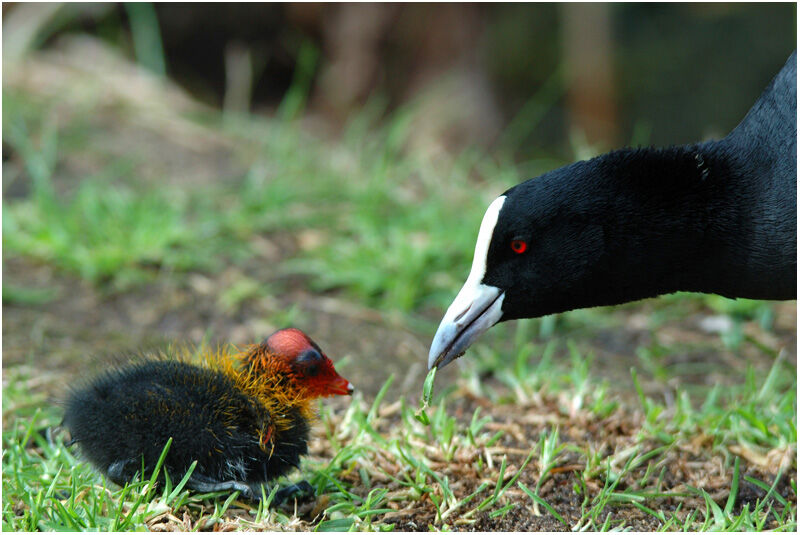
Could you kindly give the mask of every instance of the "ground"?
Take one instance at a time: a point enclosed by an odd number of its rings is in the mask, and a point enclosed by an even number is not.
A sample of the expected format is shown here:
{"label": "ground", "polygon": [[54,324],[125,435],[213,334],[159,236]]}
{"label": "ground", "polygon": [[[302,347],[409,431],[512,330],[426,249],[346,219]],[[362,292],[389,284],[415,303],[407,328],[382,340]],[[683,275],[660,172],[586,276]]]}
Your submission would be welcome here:
{"label": "ground", "polygon": [[[617,307],[593,309],[496,326],[462,358],[438,373],[429,407],[416,412],[426,376],[427,347],[445,307],[467,273],[475,231],[487,199],[521,177],[480,157],[420,165],[403,151],[402,116],[396,117],[385,135],[362,132],[357,121],[346,141],[307,137],[314,120],[278,122],[212,115],[171,87],[161,92],[98,44],[78,40],[4,70],[4,192],[3,311],[3,521],[5,529],[104,528],[195,529],[357,529],[515,531],[597,529],[796,529],[796,303],[729,301],[713,296],[673,295]],[[37,431],[59,423],[59,402],[72,382],[97,372],[120,354],[158,348],[172,342],[249,344],[290,323],[309,332],[357,389],[355,398],[323,401],[308,460],[293,478],[308,477],[318,498],[271,510],[224,496],[156,489],[141,483],[122,489],[109,485],[62,442],[48,443]],[[119,75],[103,94],[97,90],[110,71]],[[143,241],[135,235],[155,218],[159,222]],[[139,92],[127,92],[134,78]]]}

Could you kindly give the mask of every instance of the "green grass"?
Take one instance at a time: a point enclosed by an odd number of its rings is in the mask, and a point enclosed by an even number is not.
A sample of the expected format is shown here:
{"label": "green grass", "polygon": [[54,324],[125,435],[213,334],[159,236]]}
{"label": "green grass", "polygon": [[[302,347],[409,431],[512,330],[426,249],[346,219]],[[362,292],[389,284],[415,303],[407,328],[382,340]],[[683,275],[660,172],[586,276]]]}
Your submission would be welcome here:
{"label": "green grass", "polygon": [[[293,516],[292,511],[238,502],[235,495],[192,493],[179,484],[155,489],[147,478],[120,489],[108,483],[60,442],[51,445],[35,430],[58,422],[59,411],[25,386],[35,375],[10,374],[4,393],[5,420],[12,422],[3,436],[4,529],[143,529],[189,516],[194,527],[248,528],[342,530],[382,530],[400,527],[390,517],[399,509],[428,511],[429,525],[417,525],[417,529],[455,530],[475,524],[483,515],[496,520],[523,506],[528,514],[547,517],[574,530],[606,530],[630,527],[623,511],[633,508],[653,518],[660,530],[796,530],[796,503],[775,492],[781,478],[787,478],[796,497],[796,482],[789,471],[772,482],[745,475],[743,481],[762,489],[766,495],[741,507],[734,507],[740,479],[740,454],[748,458],[796,447],[796,380],[780,357],[766,377],[758,381],[751,371],[741,388],[712,389],[703,404],[694,407],[680,390],[671,406],[640,393],[641,422],[620,448],[606,449],[598,442],[565,440],[560,425],[629,418],[602,388],[597,389],[587,371],[591,362],[572,348],[572,361],[567,368],[552,360],[552,344],[541,348],[527,346],[509,373],[496,373],[500,385],[491,388],[476,379],[487,371],[486,356],[502,357],[486,346],[481,348],[481,360],[468,367],[463,382],[466,388],[478,388],[475,394],[494,400],[496,409],[487,414],[478,407],[468,418],[454,418],[450,406],[463,397],[463,389],[436,393],[433,372],[425,383],[423,405],[427,418],[402,399],[392,404],[385,399],[392,377],[370,404],[358,394],[346,410],[334,412],[322,404],[320,428],[325,429],[326,459],[304,461],[302,473],[328,502],[313,522]],[[720,506],[703,487],[688,485],[679,490],[665,488],[664,470],[675,465],[677,452],[694,440],[709,444],[705,454],[721,459],[731,473],[729,497]],[[513,421],[532,404],[561,417],[562,424],[542,426],[538,441],[508,445],[509,434],[491,424]],[[545,485],[563,464],[577,465],[571,492],[582,501],[578,512],[568,516],[562,506],[549,503]],[[454,487],[467,472],[475,487]],[[659,509],[664,500],[678,500],[679,508]],[[548,401],[544,406],[534,404],[535,390]],[[526,505],[514,488],[530,500]]]}
{"label": "green grass", "polygon": [[[370,135],[339,148],[331,148],[301,131],[295,123],[226,120],[223,128],[236,139],[261,139],[247,173],[234,188],[191,191],[133,184],[134,165],[109,164],[98,177],[84,177],[73,191],[58,192],[53,184],[62,154],[61,130],[51,122],[32,123],[23,97],[7,98],[3,130],[31,182],[30,196],[4,201],[4,245],[10,253],[27,255],[63,268],[97,284],[122,289],[151,278],[155,271],[182,272],[199,269],[211,269],[235,247],[246,248],[250,237],[261,232],[294,232],[299,229],[317,238],[281,269],[307,275],[312,290],[343,288],[354,297],[387,310],[406,312],[428,305],[443,306],[462,274],[451,272],[454,265],[469,266],[475,236],[463,231],[464,221],[479,221],[491,191],[498,193],[520,179],[517,175],[482,162],[481,174],[495,181],[481,194],[469,178],[478,168],[479,155],[467,154],[445,167],[403,156],[402,149],[410,135],[408,119],[400,111],[384,130],[376,126]],[[351,129],[363,128],[355,118]]]}
{"label": "green grass", "polygon": [[[519,179],[515,174],[482,164],[481,176],[490,177],[495,186],[487,185],[488,194],[476,189],[471,178],[479,165],[477,154],[466,153],[450,164],[442,165],[405,155],[403,149],[410,136],[408,112],[400,109],[388,122],[389,126],[373,125],[368,136],[360,133],[370,121],[367,112],[352,121],[342,147],[332,148],[306,136],[289,125],[261,125],[256,131],[264,143],[244,182],[238,202],[231,209],[231,226],[240,235],[255,231],[302,230],[314,238],[286,267],[289,271],[307,275],[312,290],[345,289],[350,295],[369,305],[388,310],[406,312],[430,305],[442,306],[462,274],[452,274],[452,265],[470,265],[475,236],[462,230],[464,220],[480,220],[491,190],[498,193]],[[244,139],[252,136],[253,123],[228,123],[228,130]]]}
{"label": "green grass", "polygon": [[[501,410],[486,415],[477,407],[469,418],[455,418],[448,407],[461,396],[452,389],[432,397],[428,424],[420,421],[411,405],[400,399],[398,406],[384,400],[391,378],[370,405],[359,394],[343,412],[333,413],[323,403],[320,427],[326,430],[327,459],[304,462],[302,473],[328,502],[312,525],[297,518],[289,511],[235,501],[236,495],[191,493],[183,488],[184,481],[158,489],[152,485],[153,476],[120,488],[109,484],[59,441],[51,445],[37,430],[57,422],[58,412],[25,390],[26,376],[13,375],[4,392],[5,416],[15,415],[3,435],[4,529],[142,529],[162,521],[177,522],[187,511],[196,526],[208,528],[217,522],[242,528],[298,525],[321,530],[379,530],[399,527],[383,517],[400,509],[428,510],[430,523],[417,529],[451,529],[472,525],[483,515],[498,519],[517,507],[529,507],[529,515],[548,515],[573,529],[605,530],[627,526],[622,510],[634,508],[654,517],[662,530],[796,529],[796,504],[775,493],[777,482],[745,478],[768,495],[735,510],[741,458],[730,453],[737,448],[744,456],[765,455],[796,444],[794,383],[777,382],[784,365],[779,361],[763,383],[746,383],[740,391],[723,396],[716,393],[699,409],[680,403],[672,409],[642,396],[643,424],[626,442],[627,447],[602,453],[565,438],[558,425],[544,425],[537,443],[508,444],[508,434],[493,427],[494,422],[515,421],[515,406],[526,401],[512,399],[497,405]],[[706,438],[713,444],[709,450],[732,470],[730,495],[722,507],[702,488],[686,485],[679,491],[664,489],[664,466],[673,465],[683,443]],[[616,417],[586,391],[575,410],[576,389],[548,383],[556,368],[547,365],[531,372],[531,384],[549,384],[559,411],[586,423]],[[556,469],[566,463],[576,466],[572,492],[582,500],[580,512],[568,517],[561,507],[548,503],[544,488]],[[669,498],[689,504],[675,510],[660,510],[658,504]],[[460,476],[475,482],[473,487],[454,486]],[[792,473],[782,473],[796,490]],[[518,493],[531,499],[526,506]],[[503,417],[504,405],[512,416]]]}
{"label": "green grass", "polygon": [[[514,166],[468,150],[451,161],[435,162],[403,151],[412,135],[413,109],[401,109],[379,124],[370,107],[351,120],[340,146],[332,146],[307,134],[294,121],[231,117],[215,125],[247,148],[248,172],[242,177],[234,177],[229,187],[210,186],[196,189],[166,185],[145,185],[136,178],[137,161],[110,161],[93,176],[81,177],[77,185],[64,191],[54,186],[65,153],[91,151],[80,117],[65,126],[44,118],[56,104],[38,101],[13,92],[4,96],[4,137],[21,164],[31,189],[26,197],[3,200],[3,243],[8,253],[25,255],[61,267],[107,289],[126,290],[162,272],[175,273],[219,268],[225,260],[247,258],[250,239],[259,233],[298,232],[309,238],[280,270],[307,275],[311,290],[343,289],[352,298],[387,311],[407,313],[430,307],[444,308],[467,274],[479,222],[490,198],[525,178]],[[726,335],[733,346],[741,343],[740,320],[756,317],[767,328],[772,320],[771,307],[759,301],[730,300],[715,296],[691,298],[736,320],[733,331]],[[663,299],[685,299],[685,293]],[[589,311],[588,323],[599,319]],[[581,312],[569,316],[581,322]]]}
{"label": "green grass", "polygon": [[[79,531],[94,530],[117,531],[140,530],[155,519],[182,508],[197,509],[202,500],[212,495],[191,494],[184,487],[191,472],[174,485],[168,479],[160,489],[154,484],[170,444],[166,445],[155,471],[143,480],[136,480],[120,489],[100,477],[88,464],[79,462],[60,440],[50,443],[38,430],[45,411],[37,410],[27,424],[3,433],[3,475],[4,479],[3,502],[3,530],[24,531]],[[237,494],[226,497],[213,495],[220,503],[215,504],[213,514],[201,514],[197,521],[199,527],[211,528],[222,517]]]}
{"label": "green grass", "polygon": [[70,193],[56,191],[52,179],[59,160],[59,132],[52,123],[45,123],[34,129],[19,116],[14,116],[13,105],[4,126],[5,139],[19,156],[30,179],[30,194],[24,198],[4,202],[3,219],[3,244],[6,251],[31,257],[70,271],[91,282],[123,289],[148,279],[156,272],[208,268],[218,261],[210,251],[218,242],[218,229],[214,222],[204,221],[197,212],[191,213],[189,200],[178,191],[166,192],[160,189],[141,189],[124,184],[132,170],[126,167],[105,169],[103,175],[82,179]]}

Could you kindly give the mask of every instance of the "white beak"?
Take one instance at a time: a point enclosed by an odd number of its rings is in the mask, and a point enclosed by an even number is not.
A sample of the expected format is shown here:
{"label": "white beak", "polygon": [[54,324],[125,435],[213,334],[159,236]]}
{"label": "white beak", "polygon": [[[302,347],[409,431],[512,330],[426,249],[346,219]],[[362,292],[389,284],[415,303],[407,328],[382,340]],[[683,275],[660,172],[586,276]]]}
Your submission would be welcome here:
{"label": "white beak", "polygon": [[485,275],[489,247],[500,212],[506,197],[501,195],[489,205],[480,226],[470,273],[462,288],[442,319],[431,345],[428,362],[429,369],[435,366],[442,367],[461,355],[479,335],[499,321],[502,316],[502,306],[504,294],[500,288],[481,283]]}
{"label": "white beak", "polygon": [[428,364],[429,369],[435,366],[442,367],[462,355],[465,351],[481,334],[499,321],[502,316],[502,306],[504,294],[499,288],[482,284],[472,285],[468,279],[444,316],[433,339],[429,353]]}

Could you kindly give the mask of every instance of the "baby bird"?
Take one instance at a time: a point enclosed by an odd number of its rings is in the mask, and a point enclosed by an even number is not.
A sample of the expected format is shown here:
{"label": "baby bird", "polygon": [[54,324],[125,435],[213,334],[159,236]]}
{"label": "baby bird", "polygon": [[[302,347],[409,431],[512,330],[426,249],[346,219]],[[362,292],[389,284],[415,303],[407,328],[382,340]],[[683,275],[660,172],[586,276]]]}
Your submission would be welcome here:
{"label": "baby bird", "polygon": [[[204,366],[189,364],[184,356],[140,360],[107,372],[68,394],[62,427],[67,429],[85,457],[114,482],[121,485],[130,480],[144,467],[145,473],[153,471],[169,437],[173,441],[162,466],[176,483],[184,477],[193,461],[198,462],[186,486],[201,492],[238,489],[244,498],[257,499],[261,496],[261,486],[299,466],[300,456],[306,454],[311,422],[314,416],[312,401],[320,397],[352,394],[353,386],[337,373],[332,362],[314,341],[297,328],[276,331],[261,343],[247,347],[243,352],[234,355],[222,349],[216,354],[206,354]],[[309,484],[303,481],[278,492],[277,503],[298,492],[313,492]]]}

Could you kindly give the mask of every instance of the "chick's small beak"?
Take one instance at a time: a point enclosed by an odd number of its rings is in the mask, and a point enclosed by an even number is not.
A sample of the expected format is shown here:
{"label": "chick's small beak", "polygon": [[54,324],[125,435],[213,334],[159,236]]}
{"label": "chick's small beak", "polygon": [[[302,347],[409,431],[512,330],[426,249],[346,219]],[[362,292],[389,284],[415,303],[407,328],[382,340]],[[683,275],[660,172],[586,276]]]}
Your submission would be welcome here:
{"label": "chick's small beak", "polygon": [[328,395],[352,395],[354,391],[353,385],[348,381],[342,377],[337,375],[331,382],[327,390]]}

